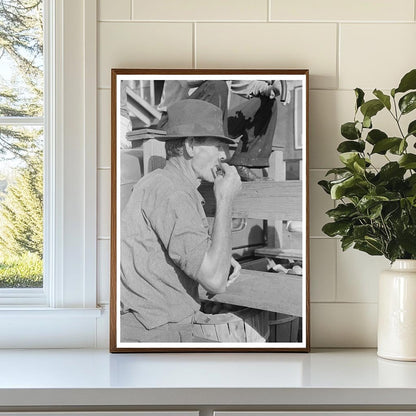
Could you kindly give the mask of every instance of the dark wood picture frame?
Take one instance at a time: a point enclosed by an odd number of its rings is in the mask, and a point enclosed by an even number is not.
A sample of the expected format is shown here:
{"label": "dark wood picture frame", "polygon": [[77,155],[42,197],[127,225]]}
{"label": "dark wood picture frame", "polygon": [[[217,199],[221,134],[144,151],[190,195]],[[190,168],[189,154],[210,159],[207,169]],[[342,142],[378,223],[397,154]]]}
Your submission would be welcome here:
{"label": "dark wood picture frame", "polygon": [[[111,241],[110,352],[310,352],[309,216],[308,167],[308,141],[309,71],[305,69],[289,70],[178,70],[142,69],[112,69],[111,98]],[[221,80],[230,83],[234,80],[280,80],[282,86],[278,112],[273,144],[273,151],[267,174],[275,180],[243,182],[243,187],[233,204],[233,217],[237,224],[235,228],[238,234],[241,227],[251,227],[249,232],[242,232],[242,238],[248,239],[249,244],[240,246],[233,244],[233,251],[243,264],[242,274],[224,293],[213,296],[202,290],[199,294],[205,305],[237,305],[251,311],[267,314],[248,319],[263,319],[267,315],[269,332],[273,333],[273,340],[266,342],[234,342],[222,341],[173,343],[122,342],[120,335],[120,229],[119,224],[121,212],[135,181],[141,176],[164,164],[162,142],[154,140],[160,132],[153,127],[159,116],[157,108],[165,80],[196,80]],[[199,189],[205,200],[204,210],[208,218],[215,214],[215,198],[210,185],[203,183]],[[121,137],[121,87],[127,98],[127,107],[133,130]],[[302,97],[301,114],[295,114],[295,107],[299,113],[299,102],[294,103],[296,86],[296,97]],[[126,136],[128,148],[121,149]],[[295,129],[302,137],[294,137]],[[253,325],[245,322],[243,317],[242,325]],[[252,243],[252,234],[256,234]],[[139,174],[132,174],[129,169]]]}

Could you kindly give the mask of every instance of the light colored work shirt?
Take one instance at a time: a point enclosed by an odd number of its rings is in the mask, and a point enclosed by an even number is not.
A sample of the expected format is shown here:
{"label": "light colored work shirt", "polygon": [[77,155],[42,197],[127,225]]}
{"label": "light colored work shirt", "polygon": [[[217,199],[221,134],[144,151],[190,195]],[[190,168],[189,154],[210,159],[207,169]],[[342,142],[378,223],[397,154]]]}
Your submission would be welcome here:
{"label": "light colored work shirt", "polygon": [[168,160],[165,168],[156,170],[143,177],[136,185],[128,202],[121,215],[121,271],[120,296],[125,310],[131,310],[143,326],[149,330],[168,323],[179,322],[194,314],[200,307],[196,277],[205,255],[211,243],[208,231],[208,224],[203,208],[203,199],[197,189],[199,181],[189,173],[185,171],[175,158]]}

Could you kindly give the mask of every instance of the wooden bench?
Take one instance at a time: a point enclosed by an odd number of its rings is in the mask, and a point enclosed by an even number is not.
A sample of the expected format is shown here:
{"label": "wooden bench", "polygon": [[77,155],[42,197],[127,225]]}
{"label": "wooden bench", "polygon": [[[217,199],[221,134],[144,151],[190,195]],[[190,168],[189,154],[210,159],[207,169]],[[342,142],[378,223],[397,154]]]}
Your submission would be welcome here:
{"label": "wooden bench", "polygon": [[[241,275],[233,284],[228,287],[225,293],[212,296],[201,290],[202,299],[250,307],[299,317],[303,317],[303,303],[302,276],[293,275],[255,270],[242,270]],[[281,182],[269,181],[243,182],[242,190],[234,201],[231,215],[235,218],[248,218],[267,219],[272,221],[281,220],[302,221],[302,181],[285,181]],[[212,184],[203,183],[199,189],[205,200],[204,210],[208,217],[215,215],[215,199]],[[263,247],[256,250],[257,252],[274,256],[283,249]],[[291,258],[302,259],[302,252],[289,250],[284,253],[284,258]]]}

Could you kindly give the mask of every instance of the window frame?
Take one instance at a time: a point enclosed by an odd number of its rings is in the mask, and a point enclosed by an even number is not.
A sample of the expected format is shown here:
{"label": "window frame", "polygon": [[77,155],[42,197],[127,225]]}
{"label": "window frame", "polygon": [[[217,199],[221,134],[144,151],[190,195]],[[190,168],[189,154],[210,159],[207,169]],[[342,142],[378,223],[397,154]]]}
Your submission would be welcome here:
{"label": "window frame", "polygon": [[[10,289],[0,295],[0,332],[7,335],[0,340],[0,347],[84,347],[95,347],[97,342],[97,318],[102,314],[96,305],[96,227],[97,205],[96,199],[97,175],[96,149],[97,145],[96,120],[96,55],[97,0],[44,0],[45,28],[45,110],[45,137],[54,137],[54,140],[45,140],[44,184],[44,234],[45,238],[44,289],[29,289],[25,293],[19,289]],[[62,332],[64,339],[56,336]]]}

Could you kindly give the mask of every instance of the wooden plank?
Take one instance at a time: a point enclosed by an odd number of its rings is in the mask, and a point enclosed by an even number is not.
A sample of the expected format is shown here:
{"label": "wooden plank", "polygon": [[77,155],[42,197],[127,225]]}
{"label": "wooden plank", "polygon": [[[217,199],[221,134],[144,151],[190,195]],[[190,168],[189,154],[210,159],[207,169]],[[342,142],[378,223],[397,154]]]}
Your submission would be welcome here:
{"label": "wooden plank", "polygon": [[128,97],[131,98],[137,108],[142,108],[142,112],[144,110],[148,113],[155,119],[159,120],[161,116],[161,112],[159,111],[151,105],[143,98],[129,87],[126,87],[126,92]]}
{"label": "wooden plank", "polygon": [[287,259],[302,260],[302,249],[287,249],[267,247],[263,247],[255,250],[255,255],[264,257],[277,258]]}
{"label": "wooden plank", "polygon": [[297,316],[302,316],[302,277],[278,273],[262,272],[250,270],[242,270],[239,278],[230,285],[224,293],[215,295],[209,295],[201,286],[199,294],[202,300],[208,300],[253,308]]}
{"label": "wooden plank", "polygon": [[[244,182],[241,191],[234,201],[232,215],[236,218],[247,218],[277,220],[302,220],[302,181],[285,181],[281,182],[269,181],[255,181],[253,182]],[[208,183],[204,183],[198,188],[205,200],[204,210],[207,216],[215,216],[215,197],[213,191],[212,184]]]}
{"label": "wooden plank", "polygon": [[137,129],[127,133],[127,137],[131,140],[136,139],[140,139],[144,135],[151,135],[152,137],[153,138],[157,136],[164,136],[166,135],[166,131],[157,129],[145,128],[143,129]]}

